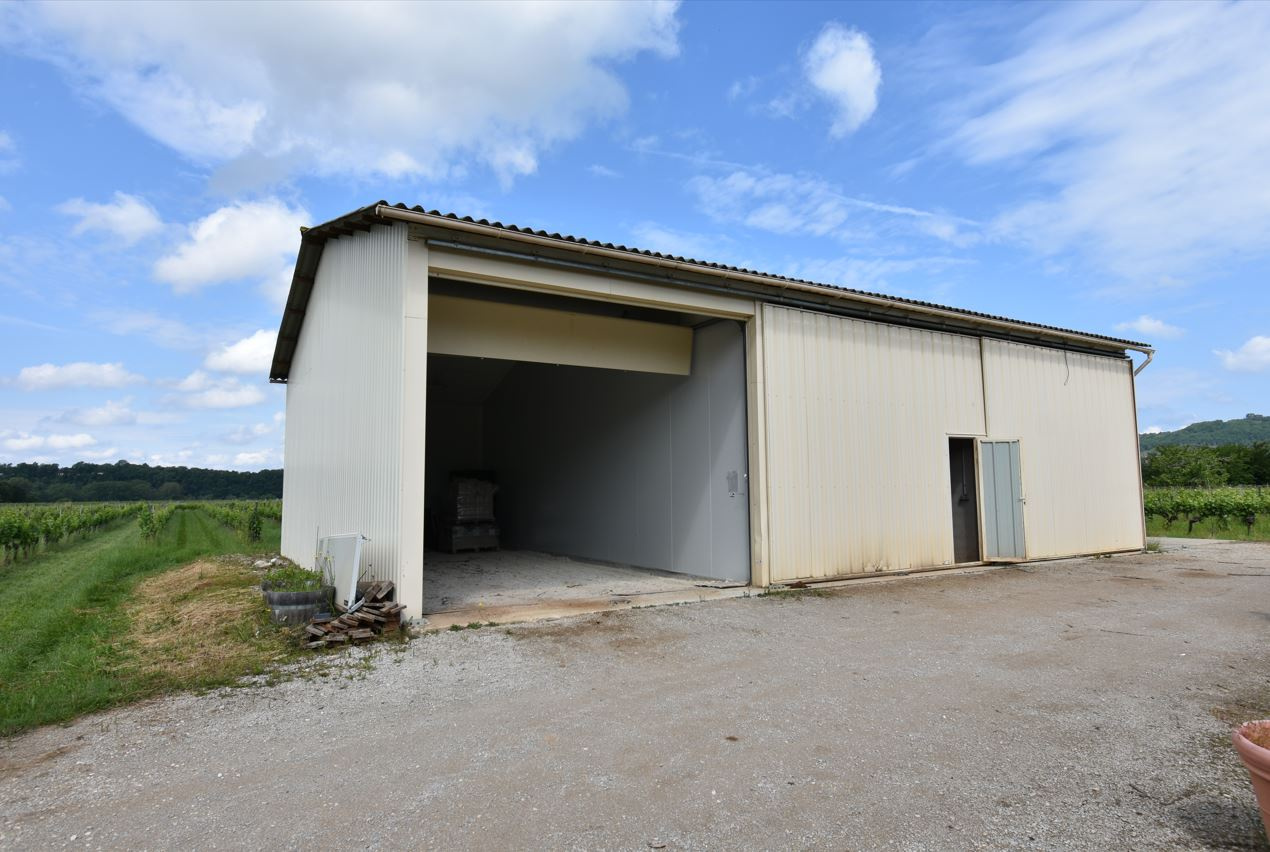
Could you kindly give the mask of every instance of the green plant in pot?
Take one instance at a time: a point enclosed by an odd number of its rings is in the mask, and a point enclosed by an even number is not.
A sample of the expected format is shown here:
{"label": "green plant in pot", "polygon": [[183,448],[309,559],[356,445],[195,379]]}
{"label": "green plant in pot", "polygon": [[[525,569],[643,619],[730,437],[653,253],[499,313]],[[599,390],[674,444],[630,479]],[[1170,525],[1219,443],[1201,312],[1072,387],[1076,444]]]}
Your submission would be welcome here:
{"label": "green plant in pot", "polygon": [[283,563],[269,569],[262,580],[261,587],[275,623],[297,625],[304,624],[319,613],[332,611],[335,588],[325,582],[322,572],[305,569],[293,563]]}

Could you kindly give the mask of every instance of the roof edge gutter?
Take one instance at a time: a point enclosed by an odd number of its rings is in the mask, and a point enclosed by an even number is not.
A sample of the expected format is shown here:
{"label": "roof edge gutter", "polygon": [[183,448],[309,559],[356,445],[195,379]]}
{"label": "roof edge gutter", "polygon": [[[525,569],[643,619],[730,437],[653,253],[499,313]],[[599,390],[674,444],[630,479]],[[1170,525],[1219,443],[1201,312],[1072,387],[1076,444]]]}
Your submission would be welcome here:
{"label": "roof edge gutter", "polygon": [[[621,261],[643,263],[682,272],[711,275],[722,278],[832,297],[841,300],[915,312],[950,320],[1036,334],[1039,330],[1035,326],[975,316],[939,308],[894,301],[864,294],[843,292],[828,286],[819,287],[757,274],[725,270],[707,266],[544,237],[522,231],[517,232],[382,204],[375,207],[374,215],[378,217],[463,231],[502,240],[510,240],[554,248],[563,248],[576,253],[599,256]],[[1112,348],[1141,352],[1147,359],[1133,372],[1136,377],[1154,357],[1154,348],[1125,343],[1114,343],[1099,337],[1044,328],[1038,333],[1099,348]]]}

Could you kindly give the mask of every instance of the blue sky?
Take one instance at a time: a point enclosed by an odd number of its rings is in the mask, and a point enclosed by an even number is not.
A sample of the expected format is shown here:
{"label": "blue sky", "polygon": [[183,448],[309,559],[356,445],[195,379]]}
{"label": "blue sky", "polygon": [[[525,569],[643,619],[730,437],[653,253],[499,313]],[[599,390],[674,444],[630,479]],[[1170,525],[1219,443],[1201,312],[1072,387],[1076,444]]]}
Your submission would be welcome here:
{"label": "blue sky", "polygon": [[0,461],[127,460],[251,469],[281,464],[284,389],[266,383],[274,334],[302,224],[314,224],[382,198],[1149,342],[1160,351],[1137,385],[1141,427],[1171,429],[1195,421],[1270,411],[1270,50],[1270,4],[719,4],[405,5],[117,4],[0,4]]}

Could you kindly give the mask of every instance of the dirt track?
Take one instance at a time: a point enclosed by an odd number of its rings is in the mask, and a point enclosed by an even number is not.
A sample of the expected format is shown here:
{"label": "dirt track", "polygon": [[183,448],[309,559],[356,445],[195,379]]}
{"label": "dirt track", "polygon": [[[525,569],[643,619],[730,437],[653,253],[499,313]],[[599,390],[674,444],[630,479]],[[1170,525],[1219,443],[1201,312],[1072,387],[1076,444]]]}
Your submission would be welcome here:
{"label": "dirt track", "polygon": [[550,623],[425,636],[400,653],[380,652],[369,671],[350,658],[326,677],[157,701],[25,735],[0,746],[0,845],[10,849],[58,846],[121,848],[224,847],[735,848],[1264,848],[1251,791],[1226,737],[1231,720],[1270,716],[1270,544],[1188,542],[1175,552],[1032,565],[968,575],[936,575],[848,588],[823,595],[743,599],[576,618]]}

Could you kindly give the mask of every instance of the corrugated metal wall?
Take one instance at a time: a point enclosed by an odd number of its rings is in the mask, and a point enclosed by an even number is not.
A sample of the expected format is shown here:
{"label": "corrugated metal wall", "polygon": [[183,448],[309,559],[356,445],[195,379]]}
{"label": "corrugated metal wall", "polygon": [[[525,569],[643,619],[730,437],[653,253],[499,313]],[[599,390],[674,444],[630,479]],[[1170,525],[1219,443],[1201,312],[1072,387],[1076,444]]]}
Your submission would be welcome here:
{"label": "corrugated metal wall", "polygon": [[407,225],[399,224],[332,240],[326,244],[288,380],[282,542],[282,553],[302,565],[313,565],[315,535],[360,532],[370,537],[363,562],[379,577],[398,581],[399,505],[401,454],[403,331],[403,303],[407,248]]}
{"label": "corrugated metal wall", "polygon": [[974,338],[861,321],[767,305],[763,317],[771,583],[948,564],[953,560],[948,434],[983,434],[984,414],[979,342]]}
{"label": "corrugated metal wall", "polygon": [[988,430],[992,437],[1021,440],[1026,550],[1029,559],[1139,548],[1144,545],[1131,368],[1129,361],[986,339],[982,342]]}
{"label": "corrugated metal wall", "polygon": [[[1035,558],[1137,548],[1143,541],[1131,370],[1128,361],[856,320],[766,304],[751,355],[758,374],[749,377],[751,392],[764,394],[753,413],[763,493],[759,497],[759,581],[767,555],[767,581],[777,582],[946,565],[953,562],[948,435],[977,435],[1021,441],[1027,556]],[[412,607],[422,600],[424,375],[426,366],[428,253],[422,244],[408,244],[405,224],[331,240],[326,246],[288,383],[282,552],[302,564],[312,564],[316,533],[362,532],[372,539],[365,556],[375,575],[396,580]]]}

